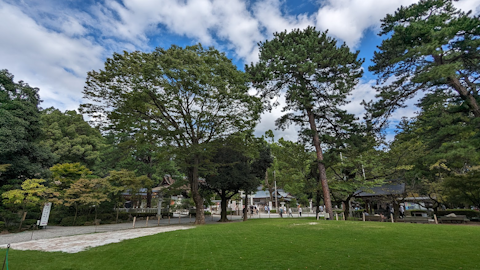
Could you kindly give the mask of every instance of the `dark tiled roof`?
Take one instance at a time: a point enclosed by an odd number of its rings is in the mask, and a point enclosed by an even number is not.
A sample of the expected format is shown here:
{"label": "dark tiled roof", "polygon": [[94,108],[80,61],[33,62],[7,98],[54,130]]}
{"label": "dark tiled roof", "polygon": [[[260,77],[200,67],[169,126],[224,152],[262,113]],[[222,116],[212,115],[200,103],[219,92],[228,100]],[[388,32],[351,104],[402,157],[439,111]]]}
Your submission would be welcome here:
{"label": "dark tiled roof", "polygon": [[364,197],[381,196],[390,195],[401,194],[405,193],[405,186],[404,182],[399,184],[387,184],[377,187],[368,188],[362,189],[357,190],[357,195],[354,197]]}

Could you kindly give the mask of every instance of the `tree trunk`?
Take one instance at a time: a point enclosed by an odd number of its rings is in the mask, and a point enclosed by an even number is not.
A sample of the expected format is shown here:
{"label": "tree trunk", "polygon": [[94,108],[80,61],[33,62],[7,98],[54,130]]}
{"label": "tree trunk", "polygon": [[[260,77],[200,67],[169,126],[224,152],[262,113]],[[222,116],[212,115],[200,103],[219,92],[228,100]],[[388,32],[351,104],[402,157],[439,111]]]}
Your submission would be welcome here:
{"label": "tree trunk", "polygon": [[247,218],[248,214],[248,192],[246,191],[245,190],[244,206],[243,212],[244,210],[243,217],[243,221],[247,221],[248,217]]}
{"label": "tree trunk", "polygon": [[325,166],[323,162],[323,155],[317,130],[315,121],[314,116],[311,109],[307,109],[307,113],[309,120],[310,127],[313,133],[313,141],[316,151],[318,168],[319,172],[319,177],[322,187],[324,200],[326,211],[329,215],[329,218],[332,219],[333,217],[333,213],[329,189],[327,181],[326,172]]}
{"label": "tree trunk", "polygon": [[[147,192],[146,198],[147,204],[147,208],[151,208],[152,202],[152,188],[150,187],[148,187]],[[147,176],[150,179],[152,179],[152,173],[148,173]],[[149,162],[150,167],[151,167],[152,163],[150,157]]]}
{"label": "tree trunk", "polygon": [[273,195],[272,197],[273,189],[269,183],[268,180],[268,168],[265,173],[265,183],[268,190],[269,191],[270,201],[271,203],[273,200]]}
{"label": "tree trunk", "polygon": [[195,203],[196,209],[196,216],[195,223],[193,223],[197,225],[201,224],[205,224],[205,220],[203,206],[203,198],[200,193],[199,190],[199,183],[198,179],[199,177],[198,173],[199,167],[199,159],[198,155],[194,155],[194,165],[192,169],[191,167],[191,177],[190,181],[191,189],[192,196]]}
{"label": "tree trunk", "polygon": [[118,223],[119,212],[119,208],[117,203],[116,212],[116,223]]}
{"label": "tree trunk", "polygon": [[228,221],[227,216],[227,200],[224,189],[223,191],[222,189],[222,193],[220,194],[221,200],[221,215],[220,222],[226,222]]}
{"label": "tree trunk", "polygon": [[464,85],[462,85],[458,78],[454,77],[449,77],[448,80],[449,84],[458,92],[460,96],[467,104],[474,115],[476,117],[480,117],[480,109],[476,99]]}
{"label": "tree trunk", "polygon": [[350,196],[343,202],[344,208],[344,214],[346,220],[350,215],[350,203],[349,203],[351,198]]}
{"label": "tree trunk", "polygon": [[75,214],[74,218],[73,225],[75,225],[77,217],[78,209],[78,207],[76,203],[75,204]]}

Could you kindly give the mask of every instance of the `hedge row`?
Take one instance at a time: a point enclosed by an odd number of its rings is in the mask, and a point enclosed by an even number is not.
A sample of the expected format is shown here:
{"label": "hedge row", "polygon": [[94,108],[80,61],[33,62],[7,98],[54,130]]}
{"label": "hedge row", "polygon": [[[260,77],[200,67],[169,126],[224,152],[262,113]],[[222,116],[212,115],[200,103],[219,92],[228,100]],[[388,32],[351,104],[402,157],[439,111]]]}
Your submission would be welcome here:
{"label": "hedge row", "polygon": [[453,213],[457,215],[464,215],[468,218],[470,218],[470,219],[475,217],[480,218],[480,211],[473,210],[467,209],[445,209],[447,210],[442,210],[437,212],[437,216],[444,216]]}

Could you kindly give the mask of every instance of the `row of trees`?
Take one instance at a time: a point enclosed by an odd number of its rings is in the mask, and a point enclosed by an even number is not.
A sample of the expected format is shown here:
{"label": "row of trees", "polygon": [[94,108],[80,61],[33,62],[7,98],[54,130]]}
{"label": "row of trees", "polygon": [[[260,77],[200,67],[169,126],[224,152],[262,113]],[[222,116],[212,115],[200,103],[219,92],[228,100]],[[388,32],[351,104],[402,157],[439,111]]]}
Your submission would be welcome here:
{"label": "row of trees", "polygon": [[[82,116],[73,111],[61,112],[54,109],[40,110],[38,90],[22,82],[15,83],[11,74],[4,70],[0,72],[1,97],[0,155],[2,190],[14,190],[26,179],[49,178],[48,168],[59,162],[78,162],[92,170],[100,178],[108,177],[113,169],[127,169],[158,183],[165,173],[187,179],[191,196],[196,206],[196,224],[204,223],[204,190],[214,191],[225,201],[239,190],[251,191],[261,182],[271,192],[273,178],[303,201],[311,197],[317,205],[322,201],[332,217],[331,198],[347,204],[358,188],[379,185],[384,179],[400,178],[408,183],[413,192],[433,194],[439,202],[459,202],[479,195],[462,193],[460,183],[467,183],[470,191],[475,183],[478,160],[473,153],[477,150],[479,63],[479,43],[480,29],[478,17],[456,10],[450,0],[424,0],[407,7],[402,7],[382,20],[382,35],[386,36],[374,57],[370,70],[379,76],[377,101],[364,102],[367,112],[363,122],[341,109],[362,75],[362,60],[344,44],[339,46],[336,40],[312,27],[275,33],[272,40],[259,43],[260,49],[259,61],[246,66],[243,73],[222,52],[197,45],[184,47],[158,48],[152,52],[132,52],[116,53],[107,60],[102,70],[89,72],[83,94],[88,103],[80,105],[80,112],[89,115],[95,128],[84,122]],[[262,112],[278,105],[273,101],[285,94],[284,115],[275,121],[278,128],[285,129],[292,124],[300,126],[298,144],[281,139],[275,142],[270,132],[264,139],[254,138],[251,134]],[[400,123],[399,132],[392,144],[384,145],[382,131],[391,114],[419,91],[428,92],[419,103],[421,112],[418,116]],[[256,96],[248,93],[250,86],[257,90]],[[151,205],[151,192],[149,188],[147,202]]]}

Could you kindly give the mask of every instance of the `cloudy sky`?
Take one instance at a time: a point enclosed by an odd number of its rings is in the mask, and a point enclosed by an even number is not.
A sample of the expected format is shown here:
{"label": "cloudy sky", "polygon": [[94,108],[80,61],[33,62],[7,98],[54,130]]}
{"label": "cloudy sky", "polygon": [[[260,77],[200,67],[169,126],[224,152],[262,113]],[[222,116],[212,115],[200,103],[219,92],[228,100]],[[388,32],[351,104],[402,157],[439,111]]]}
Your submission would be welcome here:
{"label": "cloudy sky", "polygon": [[[82,100],[82,91],[87,71],[102,68],[105,59],[115,52],[139,50],[151,51],[156,47],[168,48],[173,44],[182,46],[200,43],[208,46],[212,45],[224,52],[242,69],[245,63],[255,62],[258,58],[258,42],[271,38],[274,32],[316,25],[318,30],[329,30],[329,34],[342,42],[346,42],[353,50],[360,50],[360,56],[366,60],[364,66],[366,71],[377,45],[382,41],[377,35],[381,19],[402,5],[409,5],[417,1],[409,0],[122,0],[0,0],[0,69],[7,69],[15,76],[15,81],[24,80],[32,86],[39,87],[44,108],[53,106],[62,110],[77,109]],[[364,109],[359,104],[362,99],[371,100],[375,94],[371,87],[375,82],[375,77],[367,71],[351,97],[351,102],[346,108],[360,117]],[[266,129],[274,129],[274,121],[281,113],[279,109],[262,116],[262,121],[257,129],[257,135],[262,135]],[[461,0],[454,4],[463,10],[472,10],[476,14],[480,13],[480,0]],[[275,132],[277,137],[296,140],[296,131],[293,129]],[[394,119],[414,115],[415,107],[410,107],[394,114]]]}

